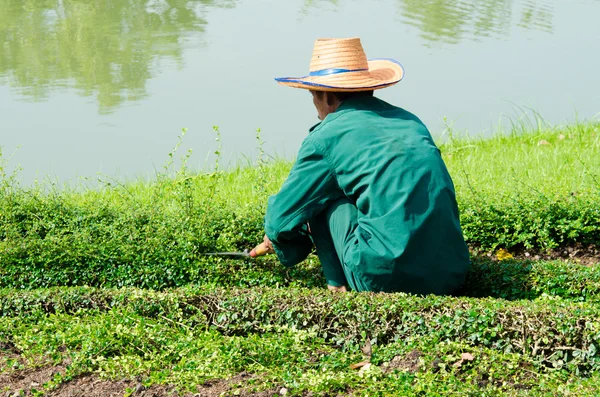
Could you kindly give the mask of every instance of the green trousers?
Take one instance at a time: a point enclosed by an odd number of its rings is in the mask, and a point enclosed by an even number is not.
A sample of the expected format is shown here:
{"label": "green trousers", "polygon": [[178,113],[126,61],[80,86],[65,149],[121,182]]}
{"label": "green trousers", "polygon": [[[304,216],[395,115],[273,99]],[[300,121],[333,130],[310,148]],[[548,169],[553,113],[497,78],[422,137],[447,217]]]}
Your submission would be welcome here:
{"label": "green trousers", "polygon": [[321,263],[328,285],[339,287],[345,285],[356,291],[370,291],[369,287],[352,272],[348,265],[354,258],[350,258],[346,255],[349,247],[358,243],[354,232],[358,226],[357,217],[357,208],[349,199],[344,198],[336,201],[326,209],[309,222],[311,231],[311,236],[316,248],[317,254]]}

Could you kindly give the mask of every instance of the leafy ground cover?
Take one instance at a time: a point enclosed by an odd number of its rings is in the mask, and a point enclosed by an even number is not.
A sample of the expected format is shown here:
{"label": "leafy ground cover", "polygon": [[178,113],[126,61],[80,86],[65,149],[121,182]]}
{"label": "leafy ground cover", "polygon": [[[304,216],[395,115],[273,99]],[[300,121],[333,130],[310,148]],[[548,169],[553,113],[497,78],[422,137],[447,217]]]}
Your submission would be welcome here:
{"label": "leafy ground cover", "polygon": [[261,151],[256,165],[222,172],[194,173],[186,169],[187,154],[175,170],[175,151],[155,180],[123,183],[107,179],[97,188],[57,188],[53,185],[19,186],[17,174],[8,174],[5,161],[0,167],[0,390],[8,395],[90,396],[125,395],[163,396],[168,395],[368,395],[479,396],[512,395],[597,395],[600,384],[600,190],[600,125],[589,123],[556,128],[540,127],[480,140],[450,137],[440,148],[455,182],[465,236],[473,252],[473,264],[463,288],[452,297],[414,296],[399,294],[332,294],[325,289],[317,257],[313,256],[294,269],[284,269],[272,258],[235,261],[203,256],[206,251],[248,249],[262,238],[262,216],[267,195],[276,192],[289,170],[290,162],[275,160],[267,163]]}
{"label": "leafy ground cover", "polygon": [[61,288],[25,291],[3,290],[0,328],[4,351],[2,362],[4,379],[22,379],[23,375],[53,367],[37,385],[36,391],[52,390],[56,393],[73,382],[92,374],[98,379],[127,379],[123,393],[165,385],[182,393],[209,395],[214,385],[221,392],[253,394],[259,392],[278,394],[285,388],[288,395],[495,395],[540,395],[557,394],[592,395],[597,386],[600,361],[596,347],[600,338],[599,306],[594,300],[568,300],[548,294],[536,299],[513,301],[452,297],[417,297],[398,294],[333,294],[323,289],[221,289],[190,287],[162,292],[137,289]]}

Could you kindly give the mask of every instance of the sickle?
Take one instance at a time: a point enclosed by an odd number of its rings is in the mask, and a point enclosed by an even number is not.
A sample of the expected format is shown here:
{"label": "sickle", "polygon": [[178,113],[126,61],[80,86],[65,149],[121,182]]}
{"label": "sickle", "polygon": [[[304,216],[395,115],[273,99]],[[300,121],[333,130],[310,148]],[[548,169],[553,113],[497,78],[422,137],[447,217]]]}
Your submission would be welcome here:
{"label": "sickle", "polygon": [[203,255],[216,256],[234,257],[239,258],[246,258],[248,257],[253,258],[267,254],[269,251],[264,243],[262,243],[257,246],[251,251],[249,252],[247,249],[242,252],[220,252],[206,253]]}
{"label": "sickle", "polygon": [[235,257],[243,258],[247,257],[251,257],[250,253],[246,250],[242,252],[218,252],[206,253],[203,255],[214,256]]}

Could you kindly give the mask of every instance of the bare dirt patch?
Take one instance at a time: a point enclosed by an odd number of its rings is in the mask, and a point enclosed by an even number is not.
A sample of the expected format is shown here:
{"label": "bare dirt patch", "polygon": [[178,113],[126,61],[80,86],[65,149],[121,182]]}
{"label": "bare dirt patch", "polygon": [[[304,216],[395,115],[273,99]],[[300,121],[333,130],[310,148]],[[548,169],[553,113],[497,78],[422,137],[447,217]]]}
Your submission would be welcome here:
{"label": "bare dirt patch", "polygon": [[421,365],[420,358],[424,354],[417,350],[413,350],[405,356],[397,356],[392,359],[389,363],[384,364],[383,372],[388,373],[397,370],[404,371],[412,373],[416,373]]}
{"label": "bare dirt patch", "polygon": [[[46,361],[43,359],[36,360],[36,364],[29,363],[29,368],[22,368],[28,365],[21,353],[11,341],[2,341],[0,344],[0,391],[3,392],[8,396],[13,392],[17,395],[31,395],[32,391],[43,389],[44,384],[53,379],[56,373],[63,373],[69,361],[57,366],[48,366]],[[16,368],[10,364],[17,364]]]}
{"label": "bare dirt patch", "polygon": [[[586,266],[600,265],[600,246],[592,245],[574,244],[576,245],[547,250],[543,250],[527,249],[523,247],[515,247],[507,251],[516,259],[523,260],[544,260],[548,261],[553,260],[560,260],[572,262]],[[479,255],[486,256],[493,259],[497,259],[495,252],[480,252],[475,248],[471,248]]]}
{"label": "bare dirt patch", "polygon": [[[153,385],[145,388],[141,382],[134,380],[105,380],[93,375],[85,375],[59,385],[56,389],[48,391],[45,395],[51,397],[121,397],[128,392],[131,396],[150,397],[165,397],[169,396],[188,397],[217,397],[223,395],[233,395],[245,397],[253,396],[262,397],[279,396],[280,389],[273,389],[265,391],[255,391],[248,382],[256,376],[245,372],[243,372],[228,379],[211,380],[197,386],[197,393],[181,392],[174,385]],[[59,373],[64,374],[67,363],[56,366],[37,367],[0,373],[0,391],[7,396],[30,396],[36,391],[45,390],[45,384],[54,378],[55,374]]]}
{"label": "bare dirt patch", "polygon": [[546,260],[566,260],[575,262],[582,265],[591,266],[600,264],[600,247],[592,245],[587,246],[579,245],[572,246],[550,250],[546,252],[534,252],[532,253],[525,250],[518,252],[520,258],[539,260],[541,259]]}
{"label": "bare dirt patch", "polygon": [[141,383],[131,380],[110,381],[98,379],[97,377],[90,375],[86,375],[63,384],[57,389],[48,393],[47,396],[58,397],[121,397],[127,392],[134,396],[154,397],[173,396],[195,396],[191,393],[178,393],[178,390],[173,386],[154,385],[148,388],[144,387]]}
{"label": "bare dirt patch", "polygon": [[28,396],[35,390],[42,390],[44,384],[52,380],[56,373],[64,373],[65,366],[59,366],[36,368],[30,368],[7,372],[0,374],[0,380],[1,390],[6,393],[11,392],[17,393],[17,396],[23,395]]}
{"label": "bare dirt patch", "polygon": [[280,389],[272,389],[264,391],[256,391],[248,384],[250,380],[255,379],[257,376],[246,372],[243,372],[228,379],[210,380],[197,387],[199,393],[194,396],[211,397],[217,397],[235,391],[236,396],[248,397],[252,396],[263,397],[280,396]]}

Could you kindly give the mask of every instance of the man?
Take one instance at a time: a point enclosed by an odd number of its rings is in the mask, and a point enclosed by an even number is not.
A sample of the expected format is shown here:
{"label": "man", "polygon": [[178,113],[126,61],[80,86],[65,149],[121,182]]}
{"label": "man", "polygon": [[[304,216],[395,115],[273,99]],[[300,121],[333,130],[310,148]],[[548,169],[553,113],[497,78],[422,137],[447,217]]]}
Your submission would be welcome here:
{"label": "man", "polygon": [[388,87],[400,81],[403,76],[403,67],[392,59],[367,60],[359,38],[348,39],[319,39],[315,43],[309,76],[297,78],[277,78],[280,84],[310,90],[321,122],[312,128],[300,148],[296,162],[278,194],[270,197],[265,218],[265,236],[262,248],[275,253],[284,265],[292,266],[305,259],[315,245],[329,289],[335,291],[399,291],[420,294],[449,294],[461,285],[469,266],[469,254],[461,231],[454,187],[440,154],[424,124],[414,115],[374,97],[373,90]]}

